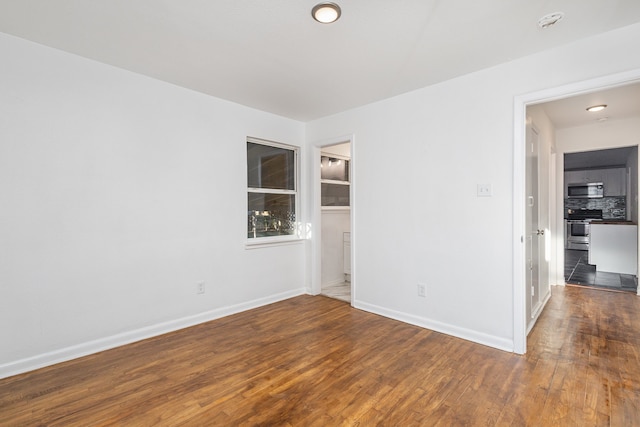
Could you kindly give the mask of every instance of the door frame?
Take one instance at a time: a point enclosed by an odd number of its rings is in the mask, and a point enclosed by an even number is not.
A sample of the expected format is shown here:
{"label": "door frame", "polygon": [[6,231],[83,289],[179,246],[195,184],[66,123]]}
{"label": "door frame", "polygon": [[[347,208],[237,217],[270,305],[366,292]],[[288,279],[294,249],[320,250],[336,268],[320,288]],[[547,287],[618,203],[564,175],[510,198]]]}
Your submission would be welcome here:
{"label": "door frame", "polygon": [[351,290],[351,298],[350,305],[354,305],[356,290],[356,268],[355,256],[357,244],[357,236],[355,224],[355,194],[356,184],[355,139],[354,134],[349,134],[318,141],[312,144],[312,171],[312,216],[311,225],[312,235],[311,258],[311,293],[315,295],[320,294],[322,285],[322,242],[321,233],[322,221],[321,198],[321,171],[319,161],[323,147],[346,143],[350,143],[350,224]]}
{"label": "door frame", "polygon": [[[525,354],[527,349],[526,288],[525,230],[526,198],[526,154],[525,150],[526,140],[526,110],[527,106],[632,83],[640,82],[640,68],[629,71],[610,75],[520,95],[514,97],[514,119],[513,174],[513,261],[513,340],[514,352],[518,354]],[[557,223],[552,233],[559,234],[559,228]],[[564,258],[561,254],[556,255]],[[556,267],[556,274],[559,274]]]}

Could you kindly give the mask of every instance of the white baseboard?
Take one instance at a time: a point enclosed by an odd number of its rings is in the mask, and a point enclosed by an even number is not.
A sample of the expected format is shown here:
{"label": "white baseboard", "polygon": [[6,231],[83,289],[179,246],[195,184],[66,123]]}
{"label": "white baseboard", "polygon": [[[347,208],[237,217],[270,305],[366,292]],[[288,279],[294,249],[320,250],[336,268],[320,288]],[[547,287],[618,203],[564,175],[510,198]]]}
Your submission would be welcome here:
{"label": "white baseboard", "polygon": [[476,343],[484,345],[504,351],[514,352],[514,341],[468,329],[459,327],[430,319],[388,309],[360,301],[353,301],[353,307],[359,309],[376,314],[435,331]]}
{"label": "white baseboard", "polygon": [[308,293],[307,289],[301,288],[238,304],[224,307],[193,315],[110,336],[55,350],[27,358],[0,365],[0,379],[23,373],[92,354],[146,339],[214,320],[220,318]]}

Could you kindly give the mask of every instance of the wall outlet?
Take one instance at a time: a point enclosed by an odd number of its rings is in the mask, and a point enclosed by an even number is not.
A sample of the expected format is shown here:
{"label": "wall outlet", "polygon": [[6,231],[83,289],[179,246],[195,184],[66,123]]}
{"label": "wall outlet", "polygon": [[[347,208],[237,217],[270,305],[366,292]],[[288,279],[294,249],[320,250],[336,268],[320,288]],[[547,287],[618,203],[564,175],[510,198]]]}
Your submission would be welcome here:
{"label": "wall outlet", "polygon": [[477,196],[480,197],[491,197],[492,195],[492,185],[490,184],[477,184]]}
{"label": "wall outlet", "polygon": [[422,284],[417,284],[417,295],[420,297],[426,297],[426,285]]}
{"label": "wall outlet", "polygon": [[197,283],[196,290],[197,294],[204,294],[205,292],[205,282],[203,281]]}

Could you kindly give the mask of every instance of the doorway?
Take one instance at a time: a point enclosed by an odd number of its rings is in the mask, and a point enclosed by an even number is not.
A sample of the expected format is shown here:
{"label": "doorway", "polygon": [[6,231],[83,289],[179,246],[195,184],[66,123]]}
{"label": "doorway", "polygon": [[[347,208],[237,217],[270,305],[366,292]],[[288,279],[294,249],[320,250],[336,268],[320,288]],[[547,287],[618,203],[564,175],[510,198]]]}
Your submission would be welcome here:
{"label": "doorway", "polygon": [[350,248],[351,222],[350,172],[351,158],[351,145],[348,141],[340,144],[322,147],[320,158],[320,187],[321,209],[321,294],[351,303],[351,252]]}
{"label": "doorway", "polygon": [[[636,257],[637,247],[636,234],[633,229],[638,222],[638,215],[632,202],[637,195],[638,175],[638,146],[607,148],[575,152],[564,152],[564,215],[565,219],[564,276],[565,284],[598,289],[618,291],[637,294]],[[631,96],[640,97],[640,84],[635,95],[626,87],[621,88]],[[602,241],[603,236],[615,245],[611,248],[606,241]],[[620,101],[609,97],[614,103]],[[610,132],[616,131],[614,126]],[[595,245],[591,242],[595,237]]]}
{"label": "doorway", "polygon": [[[613,75],[543,91],[517,96],[514,101],[514,197],[513,211],[514,217],[513,285],[514,311],[513,323],[514,337],[514,352],[521,354],[526,353],[526,341],[528,326],[527,306],[528,294],[526,289],[528,269],[526,251],[526,214],[528,205],[526,183],[527,166],[526,159],[526,141],[527,107],[560,99],[640,82],[640,69],[634,71]],[[560,209],[555,209],[553,213],[554,219],[551,223],[550,235],[554,249],[550,261],[553,266],[552,284],[564,284],[564,218]],[[564,181],[561,171],[564,162],[556,161],[555,173],[550,177],[555,182],[556,192],[555,201],[557,206],[563,206],[563,195],[562,186]],[[634,209],[638,209],[638,199],[633,202]],[[557,155],[561,156],[563,152],[557,150]]]}
{"label": "doorway", "polygon": [[312,225],[313,235],[312,294],[320,294],[352,304],[354,299],[353,248],[353,198],[354,194],[353,183],[353,137],[335,139],[318,144],[314,147],[313,158],[314,220]]}

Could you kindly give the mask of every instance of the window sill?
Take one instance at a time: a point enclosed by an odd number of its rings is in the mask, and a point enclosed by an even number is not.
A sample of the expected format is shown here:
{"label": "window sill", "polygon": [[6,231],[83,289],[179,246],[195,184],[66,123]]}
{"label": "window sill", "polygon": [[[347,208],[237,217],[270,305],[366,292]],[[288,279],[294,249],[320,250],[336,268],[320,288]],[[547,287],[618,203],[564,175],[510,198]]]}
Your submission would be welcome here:
{"label": "window sill", "polygon": [[280,239],[274,240],[270,240],[267,238],[258,239],[258,241],[245,241],[245,250],[259,249],[262,248],[281,246],[290,245],[296,245],[304,243],[304,239],[297,237],[284,240]]}
{"label": "window sill", "polygon": [[339,212],[344,211],[350,211],[350,206],[322,206],[321,209],[323,211],[335,211]]}

